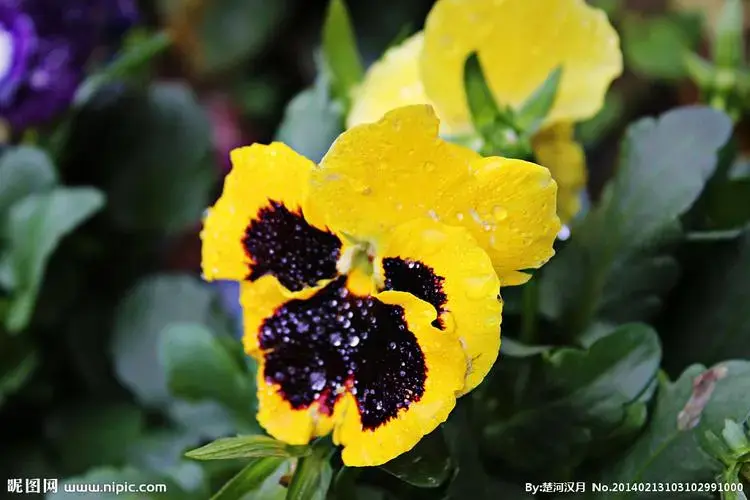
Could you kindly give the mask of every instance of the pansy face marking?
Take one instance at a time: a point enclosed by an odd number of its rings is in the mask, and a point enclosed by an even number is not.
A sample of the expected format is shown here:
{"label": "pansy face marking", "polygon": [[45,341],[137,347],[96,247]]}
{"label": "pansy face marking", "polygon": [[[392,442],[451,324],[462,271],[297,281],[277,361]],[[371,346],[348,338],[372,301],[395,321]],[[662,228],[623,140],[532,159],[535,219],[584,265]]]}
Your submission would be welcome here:
{"label": "pansy face marking", "polygon": [[[340,135],[318,167],[280,143],[241,148],[232,152],[232,167],[221,197],[208,212],[203,228],[203,273],[206,280],[227,279],[241,282],[245,351],[257,360],[258,422],[271,436],[292,444],[305,444],[315,437],[332,433],[334,442],[342,446],[342,461],[348,466],[380,465],[407,451],[447,418],[458,396],[468,393],[486,377],[499,352],[502,302],[497,298],[501,283],[519,283],[525,279],[521,270],[542,265],[552,254],[552,242],[560,226],[554,212],[556,187],[546,169],[527,162],[487,157],[438,139],[438,119],[427,105],[396,109],[378,122],[354,128]],[[504,213],[492,223],[477,223],[468,215],[489,213],[500,205]],[[490,249],[485,241],[503,242],[502,247]]]}
{"label": "pansy face marking", "polygon": [[224,193],[215,206],[210,209],[203,229],[203,271],[206,279],[226,279],[238,281],[255,281],[266,275],[274,275],[288,290],[297,291],[316,285],[320,281],[334,278],[337,274],[336,265],[342,250],[342,239],[324,226],[311,223],[303,206],[307,195],[309,175],[314,165],[282,144],[276,143],[269,146],[254,145],[232,151],[232,161],[235,167],[226,178]]}
{"label": "pansy face marking", "polygon": [[269,200],[268,205],[260,209],[248,226],[243,239],[243,243],[249,258],[253,260],[247,279],[253,282],[265,274],[273,274],[288,290],[297,291],[308,286],[313,286],[320,280],[333,278],[336,274],[336,263],[340,255],[342,243],[338,237],[330,232],[311,226],[304,218],[301,209],[295,212],[290,211],[285,205],[277,201]]}
{"label": "pansy face marking", "polygon": [[436,275],[432,268],[418,261],[396,257],[384,258],[382,264],[384,272],[384,289],[389,290],[394,290],[407,292],[431,304],[436,310],[438,316],[432,325],[441,330],[445,330],[445,322],[441,316],[445,311],[444,307],[448,299],[443,289],[444,277]]}
{"label": "pansy face marking", "polygon": [[265,352],[265,376],[267,382],[278,384],[283,398],[296,410],[307,408],[317,400],[321,414],[331,416],[336,403],[344,391],[350,391],[356,401],[363,429],[374,430],[397,416],[399,410],[420,399],[424,392],[426,373],[425,359],[413,333],[409,331],[402,306],[384,304],[376,298],[357,296],[345,288],[346,277],[339,277],[306,300],[295,299],[281,306],[261,327],[259,345]]}

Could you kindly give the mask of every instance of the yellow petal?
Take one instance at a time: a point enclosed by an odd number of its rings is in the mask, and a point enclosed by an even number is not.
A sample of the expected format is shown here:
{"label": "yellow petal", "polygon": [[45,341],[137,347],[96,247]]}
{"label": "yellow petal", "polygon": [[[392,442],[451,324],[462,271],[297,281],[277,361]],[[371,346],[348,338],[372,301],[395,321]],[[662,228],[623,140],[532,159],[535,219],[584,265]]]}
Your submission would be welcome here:
{"label": "yellow petal", "polygon": [[476,51],[496,100],[502,104],[517,107],[541,84],[555,67],[562,65],[563,74],[557,98],[546,122],[575,121],[591,117],[601,108],[607,88],[622,71],[622,56],[617,33],[610,24],[604,12],[587,5],[584,0],[438,0],[427,18],[424,34],[424,47],[421,60],[421,75],[427,96],[434,102],[442,119],[454,125],[470,123],[463,85],[463,66],[468,55]]}
{"label": "yellow petal", "polygon": [[451,225],[461,225],[467,228],[490,256],[503,285],[519,284],[528,280],[528,275],[517,271],[539,267],[553,255],[552,244],[561,226],[556,213],[556,186],[547,169],[531,163],[494,157],[484,159],[472,150],[438,139],[438,120],[429,106],[410,106],[390,111],[378,122],[354,127],[339,137],[323,160],[322,168],[313,172],[310,199],[316,206],[316,213],[325,214],[323,223],[340,231],[367,240],[379,242],[399,224],[426,217]]}
{"label": "yellow petal", "polygon": [[465,228],[448,226],[429,220],[421,219],[400,226],[388,237],[386,245],[378,253],[381,257],[376,265],[385,289],[407,292],[433,305],[439,315],[432,325],[444,332],[458,336],[467,358],[467,367],[465,384],[461,394],[469,392],[481,382],[496,360],[500,346],[500,330],[502,303],[498,297],[500,284],[489,257]]}
{"label": "yellow petal", "polygon": [[275,275],[288,289],[297,290],[334,276],[342,245],[341,238],[323,226],[317,226],[308,219],[303,208],[308,193],[310,174],[315,165],[283,144],[274,143],[267,146],[258,144],[234,150],[231,154],[233,168],[226,179],[223,192],[216,204],[208,210],[201,235],[202,241],[202,263],[204,278],[208,281],[222,279],[239,281],[247,279],[253,281],[266,274]]}
{"label": "yellow petal", "polygon": [[364,239],[376,240],[392,228],[405,221],[430,215],[437,199],[469,177],[469,160],[478,157],[474,152],[448,143],[438,138],[439,123],[432,108],[426,105],[414,105],[395,109],[389,112],[379,121],[354,127],[339,136],[321,162],[321,168],[313,172],[309,202],[315,205],[317,213],[324,214],[326,224],[344,233]]}
{"label": "yellow petal", "polygon": [[489,157],[472,161],[472,178],[458,189],[444,193],[435,209],[440,221],[447,224],[460,223],[467,228],[489,255],[503,286],[522,284],[531,277],[521,270],[539,268],[554,255],[553,244],[561,226],[556,210],[557,187],[547,168],[520,160]]}
{"label": "yellow petal", "polygon": [[266,376],[265,363],[262,358],[258,361],[256,381],[257,388],[258,408],[257,421],[271,435],[278,439],[293,445],[303,445],[309,443],[313,438],[329,434],[333,428],[336,413],[329,415],[324,412],[319,402],[314,402],[306,407],[296,409],[282,395],[279,384]]}
{"label": "yellow petal", "polygon": [[[388,50],[381,59],[372,65],[367,71],[363,81],[354,94],[352,107],[347,118],[347,127],[378,121],[390,110],[403,106],[419,104],[432,104],[425,93],[419,69],[419,61],[423,45],[423,33],[419,32],[406,40],[399,45]],[[461,127],[454,129],[448,122],[441,121],[440,128],[442,134],[449,135],[467,132],[471,128]]]}
{"label": "yellow petal", "polygon": [[[318,397],[308,404],[293,406],[289,398],[284,395],[279,378],[267,370],[266,358],[260,344],[264,326],[267,320],[272,317],[280,307],[293,300],[304,300],[313,296],[326,286],[330,281],[322,282],[319,286],[302,290],[298,292],[291,292],[279,283],[275,277],[267,275],[254,282],[242,282],[240,300],[243,311],[244,330],[243,341],[245,352],[254,357],[258,362],[256,382],[258,402],[258,422],[271,435],[290,444],[305,444],[315,437],[328,434],[333,428],[335,411],[329,411],[324,399]],[[302,349],[302,365],[311,364],[309,355],[315,354]],[[290,335],[279,330],[278,336]],[[271,365],[270,370],[278,367]]]}
{"label": "yellow petal", "polygon": [[456,393],[463,387],[466,360],[457,337],[430,326],[437,314],[432,306],[407,293],[387,291],[374,296],[355,294],[344,276],[316,288],[293,293],[286,290],[270,275],[252,284],[244,283],[242,302],[246,320],[245,349],[261,361],[258,374],[259,423],[275,438],[298,445],[334,429],[334,439],[343,446],[343,462],[351,466],[380,465],[408,450],[446,419],[455,404]]}
{"label": "yellow petal", "polygon": [[367,70],[364,80],[355,92],[352,107],[347,118],[347,128],[357,125],[377,121],[387,112],[394,108],[414,104],[430,104],[425,94],[420,78],[418,60],[423,44],[423,37],[421,32],[407,39],[401,44],[386,51],[382,58],[376,62]]}
{"label": "yellow petal", "polygon": [[568,222],[580,211],[580,200],[581,192],[585,189],[587,180],[586,160],[584,151],[580,144],[575,141],[573,125],[569,123],[560,123],[539,132],[533,139],[533,147],[536,159],[539,164],[549,169],[558,186],[557,205],[558,214],[563,224]]}

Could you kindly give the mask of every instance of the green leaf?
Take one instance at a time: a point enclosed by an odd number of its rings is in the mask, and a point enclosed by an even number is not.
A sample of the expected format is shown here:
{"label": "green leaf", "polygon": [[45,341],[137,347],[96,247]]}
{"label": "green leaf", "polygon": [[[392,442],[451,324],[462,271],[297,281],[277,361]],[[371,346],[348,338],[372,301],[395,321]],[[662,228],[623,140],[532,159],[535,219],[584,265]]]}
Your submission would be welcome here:
{"label": "green leaf", "polygon": [[228,438],[222,438],[197,449],[192,450],[186,453],[186,457],[198,460],[222,460],[242,458],[275,457],[288,458],[302,457],[310,454],[310,448],[306,446],[299,446],[291,445],[264,435],[253,435],[249,436],[240,436]]}
{"label": "green leaf", "polygon": [[[93,497],[99,500],[200,500],[206,497],[185,491],[171,478],[127,466],[123,468],[116,468],[107,466],[93,469],[80,476],[70,478],[62,481],[56,492],[47,495],[45,500],[85,500]],[[159,491],[147,492],[140,492],[136,489],[141,485],[151,485],[150,488]],[[137,490],[128,492],[129,485]]]}
{"label": "green leaf", "polygon": [[280,457],[266,457],[254,459],[215,494],[210,500],[242,500],[246,494],[253,492],[261,488],[263,484],[286,460]]}
{"label": "green leaf", "polygon": [[116,58],[104,68],[87,77],[77,90],[74,100],[74,105],[79,106],[84,104],[98,91],[108,84],[128,77],[138,72],[159,55],[165,52],[172,44],[172,38],[165,32],[156,32],[137,38],[134,43],[126,44]]}
{"label": "green leaf", "polygon": [[503,337],[501,344],[501,354],[512,357],[518,358],[522,358],[536,356],[547,352],[553,349],[553,346],[527,345],[521,342],[508,337]]}
{"label": "green leaf", "polygon": [[351,92],[364,76],[364,69],[357,49],[355,36],[348,11],[343,0],[330,0],[323,30],[323,58],[331,79],[331,84],[335,97],[344,103],[344,106],[347,110]]}
{"label": "green leaf", "polygon": [[89,404],[64,408],[46,420],[46,437],[52,444],[63,465],[67,474],[77,474],[85,472],[88,468],[102,464],[117,466],[124,465],[128,448],[141,434],[145,423],[143,413],[135,406],[126,404],[100,405]]}
{"label": "green leaf", "polygon": [[719,184],[713,189],[708,192],[706,198],[705,215],[711,228],[715,230],[724,230],[743,227],[750,222],[750,187],[750,177],[740,179],[729,179]]}
{"label": "green leaf", "polygon": [[686,69],[683,62],[685,53],[696,49],[701,36],[701,27],[700,18],[681,14],[672,14],[653,17],[640,17],[633,15],[623,17],[621,30],[623,50],[627,66],[634,71],[644,76],[653,78],[671,80],[683,78],[686,74]]}
{"label": "green leaf", "polygon": [[442,485],[450,476],[455,468],[442,431],[439,427],[437,430],[422,438],[420,442],[411,450],[380,466],[385,471],[411,485],[421,488],[436,488]]}
{"label": "green leaf", "polygon": [[331,100],[328,89],[328,83],[319,76],[313,87],[306,89],[292,99],[285,110],[284,117],[276,135],[275,139],[286,144],[300,154],[317,163],[321,160],[333,142],[344,129],[343,110]]}
{"label": "green leaf", "polygon": [[694,362],[715,363],[727,358],[750,358],[750,345],[747,341],[750,331],[750,311],[746,305],[750,294],[750,233],[745,233],[739,240],[709,246],[700,252],[689,265],[686,277],[674,297],[664,325],[666,359],[668,366],[680,369]]}
{"label": "green leaf", "polygon": [[312,445],[312,450],[310,454],[300,459],[288,489],[286,500],[325,500],[332,478],[332,471],[330,459],[334,449],[326,439],[320,439]]}
{"label": "green leaf", "polygon": [[[695,365],[688,368],[674,384],[663,380],[659,386],[655,408],[647,428],[635,442],[613,463],[606,466],[598,479],[608,483],[613,482],[687,482],[694,483],[713,482],[721,469],[721,463],[707,454],[705,436],[708,431],[720,436],[726,419],[742,421],[750,409],[750,403],[747,398],[747,388],[750,383],[750,363],[738,361],[729,361],[716,366],[708,372],[703,366]],[[696,498],[695,494],[661,493],[653,498]],[[623,494],[624,498],[639,498],[637,493]]]}
{"label": "green leaf", "polygon": [[468,498],[479,500],[532,500],[534,496],[524,493],[522,486],[506,482],[490,475],[481,460],[476,426],[471,423],[469,409],[471,405],[467,397],[457,401],[456,407],[443,427],[444,434],[453,459],[456,464],[456,472],[446,489],[443,500],[462,500]]}
{"label": "green leaf", "polygon": [[201,438],[185,431],[171,428],[152,430],[143,434],[128,446],[126,459],[127,463],[141,469],[164,473],[174,470],[184,463],[194,463],[185,461],[184,452],[200,443]]}
{"label": "green leaf", "polygon": [[166,412],[174,423],[190,435],[199,439],[199,441],[204,442],[240,432],[250,434],[261,432],[257,424],[249,423],[248,419],[253,417],[252,413],[242,416],[232,412],[219,403],[209,401],[198,403],[193,403],[182,400],[172,400],[167,403]]}
{"label": "green leaf", "polygon": [[10,395],[14,394],[26,384],[39,366],[39,356],[37,352],[23,336],[9,337],[0,330],[0,407]]}
{"label": "green leaf", "polygon": [[695,53],[691,52],[686,52],[683,57],[685,69],[687,74],[700,89],[707,90],[714,84],[715,77],[717,70],[714,64]]}
{"label": "green leaf", "polygon": [[62,239],[95,213],[104,205],[104,198],[100,192],[92,188],[57,188],[47,193],[30,195],[15,203],[9,211],[5,235],[9,249],[4,258],[8,261],[0,267],[7,266],[12,274],[12,300],[6,321],[7,330],[17,332],[25,328],[29,321],[34,308],[38,292],[49,258]]}
{"label": "green leaf", "polygon": [[625,114],[625,101],[622,94],[613,89],[607,93],[603,107],[595,116],[583,122],[578,123],[576,127],[576,136],[584,145],[592,145],[597,143],[614,129]]}
{"label": "green leaf", "polygon": [[[672,110],[656,120],[648,118],[641,120],[630,127],[623,147],[618,171],[607,186],[599,204],[587,213],[584,219],[572,225],[572,238],[545,269],[541,284],[541,308],[546,316],[564,322],[571,336],[579,335],[596,320],[617,323],[649,319],[661,305],[661,296],[672,287],[677,276],[677,264],[669,254],[671,246],[680,239],[680,230],[675,221],[693,205],[716,168],[718,151],[729,141],[733,124],[726,115],[707,107],[696,106]],[[659,195],[654,197],[654,186],[659,186]]]}
{"label": "green leaf", "polygon": [[741,0],[724,0],[717,20],[716,31],[713,47],[713,57],[714,61],[719,67],[726,68],[736,68],[743,64],[745,58],[744,21],[745,17],[743,4]]}
{"label": "green leaf", "polygon": [[171,234],[192,228],[200,221],[204,210],[210,203],[218,173],[212,154],[210,126],[205,112],[188,86],[176,83],[155,83],[146,89],[102,90],[81,109],[72,125],[63,165],[67,169],[88,169],[94,172],[109,201],[106,213],[117,228],[130,232],[154,232]]}
{"label": "green leaf", "polygon": [[537,132],[554,104],[556,98],[562,75],[563,70],[562,66],[557,66],[547,77],[544,81],[520,107],[516,112],[515,123],[518,129],[530,135]]}
{"label": "green leaf", "polygon": [[49,190],[58,182],[55,168],[47,154],[42,150],[26,146],[8,148],[0,157],[0,227],[2,227],[4,219],[8,210],[14,203],[31,194]]}
{"label": "green leaf", "polygon": [[176,41],[185,49],[195,71],[201,74],[212,75],[225,72],[261,55],[280,32],[281,24],[294,11],[288,0],[282,0],[270,2],[262,0],[218,0],[196,4],[179,0],[161,0],[157,3],[164,23],[179,31],[182,38]]}
{"label": "green leaf", "polygon": [[211,331],[221,331],[221,325],[217,314],[216,297],[208,286],[191,276],[185,275],[157,275],[144,279],[132,288],[118,306],[115,313],[111,347],[116,374],[122,383],[131,390],[142,404],[149,407],[163,407],[171,404],[172,399],[167,387],[166,377],[159,363],[158,349],[161,332],[171,324],[184,323],[194,323],[205,325]]}
{"label": "green leaf", "polygon": [[223,403],[226,407],[234,409],[239,413],[252,413],[251,404],[254,392],[252,385],[242,369],[206,327],[200,324],[180,323],[169,325],[162,330],[158,350],[160,362],[166,372],[168,386],[173,394],[188,401],[214,400]]}
{"label": "green leaf", "polygon": [[613,445],[607,440],[624,426],[631,428],[632,418],[627,407],[643,403],[642,398],[647,399],[659,367],[661,352],[657,335],[649,326],[638,324],[623,326],[593,343],[589,349],[561,348],[548,355],[538,382],[546,395],[544,399],[528,407],[500,418],[491,416],[484,430],[482,445],[486,453],[502,460],[514,468],[529,471],[546,471],[547,479],[563,472],[561,468],[574,467],[588,456],[601,453]]}
{"label": "green leaf", "polygon": [[504,116],[499,108],[488,85],[477,54],[473,53],[467,58],[464,68],[464,84],[467,101],[475,130],[481,134],[485,138],[490,137],[495,131],[499,117]]}

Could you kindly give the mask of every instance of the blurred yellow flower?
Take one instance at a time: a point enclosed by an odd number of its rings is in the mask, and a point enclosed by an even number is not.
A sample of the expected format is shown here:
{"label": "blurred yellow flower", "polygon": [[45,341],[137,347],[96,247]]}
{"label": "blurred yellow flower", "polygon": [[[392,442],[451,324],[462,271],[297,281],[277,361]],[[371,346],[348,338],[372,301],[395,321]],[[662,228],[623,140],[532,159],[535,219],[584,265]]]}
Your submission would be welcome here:
{"label": "blurred yellow flower", "polygon": [[499,353],[502,303],[498,296],[501,284],[519,283],[529,278],[522,270],[540,267],[553,255],[552,243],[561,226],[554,209],[557,188],[547,169],[526,161],[486,157],[438,138],[439,121],[430,106],[418,105],[394,109],[376,122],[353,127],[337,139],[318,167],[279,142],[233,150],[233,168],[226,180],[222,196],[208,212],[202,233],[204,278],[241,281],[245,328],[244,349],[258,360],[258,421],[272,436],[293,444],[305,444],[315,437],[333,432],[334,442],[343,446],[342,459],[349,466],[380,465],[405,452],[447,418],[457,398],[475,388],[487,374]]}
{"label": "blurred yellow flower", "polygon": [[572,123],[594,116],[602,106],[606,92],[612,81],[622,73],[622,59],[618,36],[603,12],[588,5],[582,0],[438,0],[429,15],[424,30],[388,52],[369,69],[363,83],[355,92],[353,105],[347,120],[348,126],[376,120],[393,107],[411,103],[432,104],[441,120],[441,132],[444,136],[461,135],[471,132],[472,126],[463,85],[463,67],[469,54],[477,52],[489,85],[498,103],[516,108],[538,88],[554,68],[562,65],[563,71],[557,96],[541,131],[533,141],[533,148],[539,162],[550,169],[555,177],[562,179],[558,199],[560,215],[567,221],[578,209],[578,197],[586,181],[585,159],[581,147],[574,142]]}

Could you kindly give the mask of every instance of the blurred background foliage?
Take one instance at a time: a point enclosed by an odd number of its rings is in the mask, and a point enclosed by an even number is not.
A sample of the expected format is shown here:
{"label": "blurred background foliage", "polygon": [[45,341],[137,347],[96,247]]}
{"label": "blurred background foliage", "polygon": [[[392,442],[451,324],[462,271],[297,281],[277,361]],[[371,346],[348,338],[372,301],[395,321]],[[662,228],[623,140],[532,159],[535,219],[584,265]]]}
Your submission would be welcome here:
{"label": "blurred background foliage", "polygon": [[[750,217],[749,131],[744,119],[745,100],[727,104],[711,82],[722,0],[591,0],[608,14],[621,35],[627,72],[613,85],[601,113],[577,127],[590,164],[589,197],[598,208],[574,227],[575,238],[547,268],[541,286],[536,345],[521,344],[523,302],[520,290],[507,290],[502,360],[482,387],[460,404],[448,422],[410,453],[379,469],[343,469],[335,456],[331,465],[314,450],[277,450],[275,457],[196,462],[183,453],[219,437],[261,433],[254,418],[254,365],[242,353],[235,290],[230,284],[208,285],[200,280],[199,228],[202,212],[217,197],[233,146],[280,139],[317,161],[342,129],[341,106],[321,49],[326,0],[163,0],[140,3],[139,21],[92,67],[71,108],[45,127],[6,131],[0,170],[0,468],[6,478],[53,477],[94,482],[160,482],[170,487],[159,499],[256,498],[408,498],[530,498],[522,483],[561,480],[679,481],[748,480],[749,444],[726,439],[750,412],[750,333],[750,237],[745,228]],[[420,29],[432,1],[385,0],[378,2],[347,2],[363,64],[373,63],[386,48]],[[737,115],[735,138],[725,147],[728,131],[719,114],[676,115],[628,129],[633,121],[702,100]],[[698,380],[716,390],[697,427],[675,425]],[[705,170],[700,156],[722,150],[721,161]],[[729,373],[704,367],[732,358]],[[664,166],[655,176],[646,171],[652,163]],[[737,72],[735,84],[742,88],[744,73]],[[623,154],[625,143],[640,154]],[[635,198],[648,206],[639,212]],[[683,498],[711,498],[697,493]]]}

